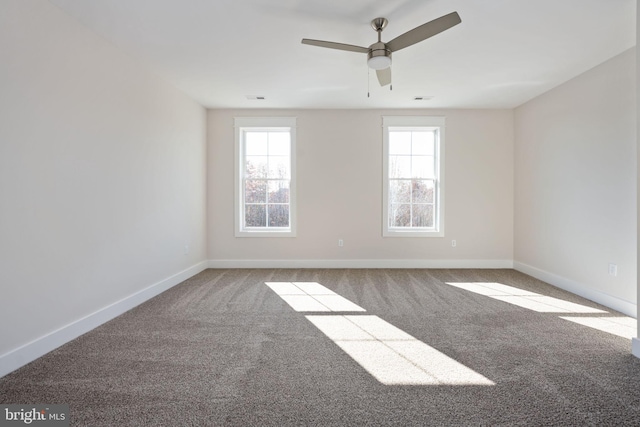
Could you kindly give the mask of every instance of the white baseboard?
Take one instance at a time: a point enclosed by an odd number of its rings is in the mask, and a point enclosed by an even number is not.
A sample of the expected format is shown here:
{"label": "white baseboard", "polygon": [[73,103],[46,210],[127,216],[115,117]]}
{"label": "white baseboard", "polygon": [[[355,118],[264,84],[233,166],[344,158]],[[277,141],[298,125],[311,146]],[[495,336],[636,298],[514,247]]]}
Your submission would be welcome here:
{"label": "white baseboard", "polygon": [[468,268],[491,269],[513,268],[513,260],[471,260],[465,259],[457,260],[397,259],[337,259],[327,260],[317,259],[263,260],[209,260],[209,268],[280,268],[284,269],[297,268],[322,268],[326,269],[343,268],[387,268],[391,269],[414,268]]}
{"label": "white baseboard", "polygon": [[203,261],[193,266],[122,299],[50,333],[0,356],[0,378],[89,331],[118,316],[208,268],[208,261]]}
{"label": "white baseboard", "polygon": [[517,261],[514,261],[514,269],[528,275],[575,294],[615,310],[632,317],[637,318],[637,305],[633,303],[607,294],[591,288],[586,285],[577,282]]}

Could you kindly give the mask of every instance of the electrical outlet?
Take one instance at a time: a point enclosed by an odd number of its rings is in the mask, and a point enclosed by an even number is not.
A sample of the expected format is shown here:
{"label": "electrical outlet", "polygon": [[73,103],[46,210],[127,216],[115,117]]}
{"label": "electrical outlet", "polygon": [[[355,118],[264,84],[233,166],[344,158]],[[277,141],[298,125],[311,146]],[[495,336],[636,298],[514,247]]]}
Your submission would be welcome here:
{"label": "electrical outlet", "polygon": [[458,246],[457,245],[457,244],[456,240],[452,240],[451,242],[451,246],[454,247]]}
{"label": "electrical outlet", "polygon": [[184,245],[184,255],[190,254],[189,253],[190,249],[188,244],[186,245]]}
{"label": "electrical outlet", "polygon": [[609,263],[608,268],[608,274],[611,276],[617,276],[617,264]]}
{"label": "electrical outlet", "polygon": [[338,239],[338,245],[339,247],[343,247],[344,246],[344,242],[343,239]]}

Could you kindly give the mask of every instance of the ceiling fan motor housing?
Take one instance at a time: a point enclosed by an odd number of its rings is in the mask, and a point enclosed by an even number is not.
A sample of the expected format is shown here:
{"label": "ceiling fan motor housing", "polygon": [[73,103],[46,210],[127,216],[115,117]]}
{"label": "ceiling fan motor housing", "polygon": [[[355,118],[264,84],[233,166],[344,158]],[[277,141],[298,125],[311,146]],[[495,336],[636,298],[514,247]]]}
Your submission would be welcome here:
{"label": "ceiling fan motor housing", "polygon": [[385,43],[381,42],[376,42],[369,47],[369,51],[367,56],[368,60],[367,62],[370,68],[378,70],[388,68],[391,64],[391,51],[387,47]]}

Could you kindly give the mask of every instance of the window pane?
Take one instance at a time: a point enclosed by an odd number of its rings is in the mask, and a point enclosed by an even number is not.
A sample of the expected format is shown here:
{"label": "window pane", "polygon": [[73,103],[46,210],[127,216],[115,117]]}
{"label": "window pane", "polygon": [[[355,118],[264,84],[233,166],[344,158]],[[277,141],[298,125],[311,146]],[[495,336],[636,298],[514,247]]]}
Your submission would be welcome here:
{"label": "window pane", "polygon": [[390,199],[391,203],[411,203],[411,181],[407,180],[391,180],[389,183],[389,187]]}
{"label": "window pane", "polygon": [[269,132],[269,141],[268,152],[270,156],[276,155],[281,156],[288,156],[290,153],[290,136],[289,132]]}
{"label": "window pane", "polygon": [[430,178],[434,177],[435,170],[434,165],[434,156],[412,156],[411,161],[411,177],[416,178]]}
{"label": "window pane", "polygon": [[289,156],[269,156],[269,167],[268,178],[277,178],[281,179],[290,177],[290,165]]}
{"label": "window pane", "polygon": [[245,203],[266,203],[266,199],[267,181],[263,180],[247,180],[245,183]]}
{"label": "window pane", "polygon": [[435,136],[433,131],[417,131],[412,133],[412,155],[434,155],[434,145],[435,141],[434,136]]}
{"label": "window pane", "polygon": [[413,213],[412,217],[412,227],[425,227],[432,228],[434,225],[434,219],[433,210],[434,206],[431,204],[420,204],[412,206]]}
{"label": "window pane", "polygon": [[247,156],[245,166],[245,177],[250,179],[253,178],[267,178],[267,164],[268,164],[266,156]]}
{"label": "window pane", "polygon": [[430,180],[412,180],[412,203],[434,203],[434,198],[435,190],[434,181]]}
{"label": "window pane", "polygon": [[389,217],[390,227],[409,227],[411,224],[411,204],[390,204],[390,208]]}
{"label": "window pane", "polygon": [[245,204],[245,227],[266,227],[266,214],[265,205],[261,204],[251,204],[253,205]]}
{"label": "window pane", "polygon": [[411,178],[411,156],[390,156],[389,161],[389,178]]}
{"label": "window pane", "polygon": [[244,133],[245,143],[245,155],[268,155],[267,132],[253,132],[249,131]]}
{"label": "window pane", "polygon": [[283,180],[273,180],[269,182],[269,203],[289,203],[289,191],[290,193],[289,185],[289,181]]}
{"label": "window pane", "polygon": [[411,155],[411,132],[407,131],[390,131],[389,134],[389,155]]}
{"label": "window pane", "polygon": [[278,205],[268,205],[269,215],[269,227],[289,227],[289,204],[280,204]]}

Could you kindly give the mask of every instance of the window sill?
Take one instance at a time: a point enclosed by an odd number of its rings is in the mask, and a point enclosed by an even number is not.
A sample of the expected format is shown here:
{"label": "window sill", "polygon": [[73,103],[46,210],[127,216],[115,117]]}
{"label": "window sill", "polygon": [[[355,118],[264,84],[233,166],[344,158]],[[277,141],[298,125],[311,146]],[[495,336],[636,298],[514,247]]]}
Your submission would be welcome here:
{"label": "window sill", "polygon": [[386,229],[388,230],[383,230],[383,237],[444,237],[444,231],[429,231],[409,230],[403,231],[405,230],[390,230]]}
{"label": "window sill", "polygon": [[235,237],[296,237],[295,231],[289,230],[288,231],[278,230],[271,231],[261,230],[250,231],[244,230],[246,231],[236,231]]}

